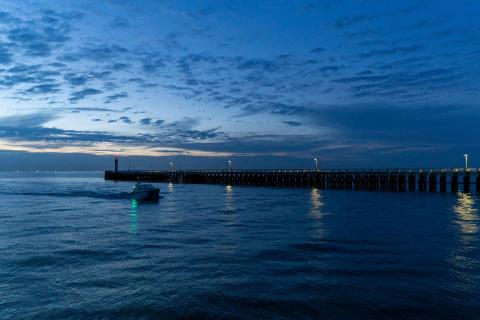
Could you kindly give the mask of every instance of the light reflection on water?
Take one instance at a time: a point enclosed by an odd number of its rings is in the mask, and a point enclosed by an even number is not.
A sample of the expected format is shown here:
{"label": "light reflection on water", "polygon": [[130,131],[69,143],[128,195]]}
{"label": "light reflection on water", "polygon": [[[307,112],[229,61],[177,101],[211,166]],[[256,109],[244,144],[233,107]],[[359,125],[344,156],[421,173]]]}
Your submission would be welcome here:
{"label": "light reflection on water", "polygon": [[238,213],[235,207],[234,191],[232,185],[225,185],[225,206],[226,210],[223,216],[225,223],[225,236],[222,241],[219,250],[221,253],[228,254],[234,254],[238,248]]}
{"label": "light reflection on water", "polygon": [[323,222],[324,214],[322,208],[324,205],[322,201],[322,197],[319,189],[313,187],[310,192],[310,215],[315,221],[315,231],[314,236],[315,238],[324,239],[326,236],[326,231],[324,225],[324,220]]}
{"label": "light reflection on water", "polygon": [[[168,203],[168,211],[175,213],[177,212],[177,193],[181,194],[183,193],[182,189],[183,185],[181,184],[177,185],[171,182],[166,184],[166,192],[160,190],[160,202],[164,203]],[[176,224],[181,223],[181,217],[177,214],[171,214],[163,217],[164,221],[172,224]],[[165,198],[168,197],[168,201],[167,198]]]}
{"label": "light reflection on water", "polygon": [[311,204],[310,212],[312,216],[318,219],[322,219],[322,214],[321,209],[323,205],[321,197],[320,190],[316,188],[312,188],[310,192],[310,196]]}
{"label": "light reflection on water", "polygon": [[454,246],[451,255],[452,271],[458,281],[452,284],[456,291],[460,292],[464,292],[469,295],[474,295],[477,289],[475,283],[475,276],[472,272],[478,264],[478,259],[475,254],[478,250],[478,234],[479,230],[478,223],[478,213],[476,198],[470,194],[459,192],[457,195],[456,203],[453,207],[453,211],[455,215],[453,223],[457,232],[458,245]]}
{"label": "light reflection on water", "polygon": [[459,235],[463,242],[469,242],[473,236],[474,238],[478,233],[478,217],[477,213],[476,202],[474,198],[470,194],[466,193],[457,193],[457,202],[453,209],[456,214],[456,218],[455,223],[459,226],[460,230],[460,234]]}
{"label": "light reflection on water", "polygon": [[138,212],[138,203],[136,199],[131,199],[130,221],[130,230],[132,234],[136,234],[137,232],[137,226],[138,220],[137,216]]}
{"label": "light reflection on water", "polygon": [[230,185],[226,185],[225,188],[225,198],[226,206],[228,211],[232,211],[234,209],[233,204],[233,196],[234,198],[233,191],[233,187]]}

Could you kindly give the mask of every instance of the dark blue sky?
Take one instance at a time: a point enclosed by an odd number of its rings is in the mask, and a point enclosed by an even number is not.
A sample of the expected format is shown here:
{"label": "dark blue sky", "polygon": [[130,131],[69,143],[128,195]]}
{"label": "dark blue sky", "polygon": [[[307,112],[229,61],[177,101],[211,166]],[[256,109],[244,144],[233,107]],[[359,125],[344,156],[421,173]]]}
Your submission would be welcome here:
{"label": "dark blue sky", "polygon": [[123,156],[122,164],[140,167],[166,167],[171,160],[184,167],[222,167],[227,159],[232,159],[236,167],[312,167],[317,156],[321,167],[407,167],[462,166],[464,153],[470,153],[471,166],[479,166],[480,103],[480,2],[474,1],[111,1],[0,1],[0,170],[60,169],[65,170],[104,169],[114,153]]}

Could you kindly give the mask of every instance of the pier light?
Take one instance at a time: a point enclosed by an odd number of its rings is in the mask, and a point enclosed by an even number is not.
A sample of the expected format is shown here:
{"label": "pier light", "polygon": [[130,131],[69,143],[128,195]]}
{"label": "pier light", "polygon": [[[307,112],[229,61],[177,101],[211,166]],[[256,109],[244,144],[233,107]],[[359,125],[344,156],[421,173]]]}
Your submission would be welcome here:
{"label": "pier light", "polygon": [[318,171],[318,161],[316,157],[314,158],[315,164],[315,170]]}
{"label": "pier light", "polygon": [[231,160],[228,160],[228,166],[230,170],[232,168],[232,164]]}
{"label": "pier light", "polygon": [[465,162],[465,169],[468,170],[468,154],[464,154]]}

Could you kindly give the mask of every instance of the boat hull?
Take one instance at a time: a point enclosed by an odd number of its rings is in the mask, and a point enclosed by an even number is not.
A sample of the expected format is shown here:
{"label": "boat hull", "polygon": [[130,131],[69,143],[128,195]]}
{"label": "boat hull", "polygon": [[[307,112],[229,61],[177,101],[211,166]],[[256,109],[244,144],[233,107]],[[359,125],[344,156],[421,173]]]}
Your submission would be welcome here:
{"label": "boat hull", "polygon": [[143,201],[155,201],[159,199],[159,195],[160,189],[156,188],[157,189],[141,191],[136,192],[132,192],[131,195],[132,199]]}

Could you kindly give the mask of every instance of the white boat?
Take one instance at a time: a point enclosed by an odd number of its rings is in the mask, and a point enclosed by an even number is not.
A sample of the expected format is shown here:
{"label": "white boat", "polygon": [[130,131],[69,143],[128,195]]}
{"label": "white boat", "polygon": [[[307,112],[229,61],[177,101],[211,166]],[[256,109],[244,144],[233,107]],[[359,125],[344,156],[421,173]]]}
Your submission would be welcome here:
{"label": "white boat", "polygon": [[159,195],[160,189],[155,187],[151,184],[146,184],[139,182],[138,182],[134,185],[133,190],[131,193],[132,198],[136,200],[157,200],[159,199]]}

